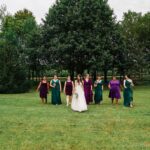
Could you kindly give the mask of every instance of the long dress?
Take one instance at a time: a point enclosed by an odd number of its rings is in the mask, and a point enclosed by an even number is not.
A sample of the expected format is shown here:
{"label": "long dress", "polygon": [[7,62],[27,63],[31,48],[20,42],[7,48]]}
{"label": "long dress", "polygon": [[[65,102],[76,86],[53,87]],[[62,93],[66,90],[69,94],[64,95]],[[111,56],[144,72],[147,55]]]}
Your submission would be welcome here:
{"label": "long dress", "polygon": [[124,99],[124,106],[128,106],[126,107],[130,106],[130,105],[133,100],[133,95],[132,84],[132,80],[124,80],[124,91],[123,95]]}
{"label": "long dress", "polygon": [[86,100],[86,103],[89,104],[91,102],[93,102],[93,94],[91,89],[92,83],[92,81],[90,80],[86,81],[86,80],[83,81],[84,85],[84,92]]}
{"label": "long dress", "polygon": [[95,83],[97,86],[95,88],[95,94],[94,98],[95,104],[99,104],[103,99],[103,94],[102,90],[103,82],[101,79],[100,81],[96,81]]}
{"label": "long dress", "polygon": [[52,85],[56,87],[52,87],[52,96],[51,94],[52,98],[51,101],[52,99],[52,104],[56,105],[59,104],[57,105],[62,104],[61,100],[60,91],[60,86],[59,82],[61,81],[58,80],[52,80]]}
{"label": "long dress", "polygon": [[73,86],[72,81],[66,81],[66,83],[65,94],[68,96],[72,96],[72,94]]}
{"label": "long dress", "polygon": [[71,107],[73,111],[78,111],[79,112],[86,111],[88,109],[87,106],[85,97],[82,83],[81,82],[79,83],[78,84],[76,80],[75,82],[75,94],[73,94],[72,103],[71,102]]}
{"label": "long dress", "polygon": [[109,98],[114,99],[120,99],[121,98],[120,89],[120,81],[118,80],[111,80],[109,84],[110,84],[110,89]]}
{"label": "long dress", "polygon": [[48,83],[41,82],[41,83],[39,90],[41,99],[42,98],[43,98],[47,99],[48,87]]}

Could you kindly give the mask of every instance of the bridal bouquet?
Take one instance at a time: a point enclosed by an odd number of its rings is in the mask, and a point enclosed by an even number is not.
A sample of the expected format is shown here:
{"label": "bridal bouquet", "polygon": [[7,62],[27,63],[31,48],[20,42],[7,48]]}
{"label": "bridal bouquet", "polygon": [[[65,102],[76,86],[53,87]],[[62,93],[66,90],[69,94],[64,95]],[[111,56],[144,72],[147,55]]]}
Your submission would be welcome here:
{"label": "bridal bouquet", "polygon": [[74,94],[76,98],[77,100],[78,98],[78,93],[74,93]]}

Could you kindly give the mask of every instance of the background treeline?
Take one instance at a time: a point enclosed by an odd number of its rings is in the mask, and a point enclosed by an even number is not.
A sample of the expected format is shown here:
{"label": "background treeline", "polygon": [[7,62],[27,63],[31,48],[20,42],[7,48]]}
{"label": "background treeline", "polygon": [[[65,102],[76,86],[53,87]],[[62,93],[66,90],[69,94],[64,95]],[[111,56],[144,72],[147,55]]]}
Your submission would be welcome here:
{"label": "background treeline", "polygon": [[65,76],[69,74],[73,77],[78,73],[82,74],[89,73],[95,78],[97,73],[103,75],[106,83],[110,75],[117,75],[121,78],[128,73],[138,80],[148,80],[150,71],[150,12],[143,15],[139,13],[129,11],[124,13],[123,20],[118,23],[112,10],[106,0],[58,0],[54,6],[50,8],[44,19],[42,24],[38,25],[32,13],[26,9],[18,11],[13,15],[8,13],[5,5],[0,7],[0,93],[6,93],[25,92],[32,86],[31,81],[35,81],[39,79],[44,75],[50,77],[56,73],[60,76]]}

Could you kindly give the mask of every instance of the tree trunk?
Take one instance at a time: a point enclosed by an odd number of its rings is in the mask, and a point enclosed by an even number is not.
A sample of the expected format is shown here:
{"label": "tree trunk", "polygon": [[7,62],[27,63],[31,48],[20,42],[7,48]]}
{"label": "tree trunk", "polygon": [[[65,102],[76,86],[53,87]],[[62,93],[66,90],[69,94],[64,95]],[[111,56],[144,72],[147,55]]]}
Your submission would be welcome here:
{"label": "tree trunk", "polygon": [[38,74],[36,69],[36,83],[38,80]]}
{"label": "tree trunk", "polygon": [[31,75],[30,68],[28,70],[28,80],[32,79],[31,78]]}
{"label": "tree trunk", "polygon": [[34,70],[32,68],[32,81],[34,81]]}
{"label": "tree trunk", "polygon": [[92,76],[93,76],[93,81],[95,81],[96,80],[97,72],[95,69]]}
{"label": "tree trunk", "polygon": [[114,76],[115,71],[113,66],[112,71],[112,76]]}
{"label": "tree trunk", "polygon": [[107,78],[107,74],[108,70],[105,69],[104,72],[104,82],[107,83],[108,82]]}
{"label": "tree trunk", "polygon": [[74,81],[74,67],[73,67],[72,68],[71,67],[69,71],[71,78],[71,80]]}

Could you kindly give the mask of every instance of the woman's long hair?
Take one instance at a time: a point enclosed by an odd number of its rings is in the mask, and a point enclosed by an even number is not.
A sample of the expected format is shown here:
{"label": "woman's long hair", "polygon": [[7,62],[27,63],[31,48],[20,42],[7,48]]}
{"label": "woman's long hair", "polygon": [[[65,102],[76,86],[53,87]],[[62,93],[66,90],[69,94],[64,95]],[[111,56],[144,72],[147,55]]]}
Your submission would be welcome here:
{"label": "woman's long hair", "polygon": [[[78,83],[80,83],[81,82],[82,84],[82,77],[79,73],[77,76],[77,84]],[[79,80],[78,78],[79,76],[80,78]]]}

